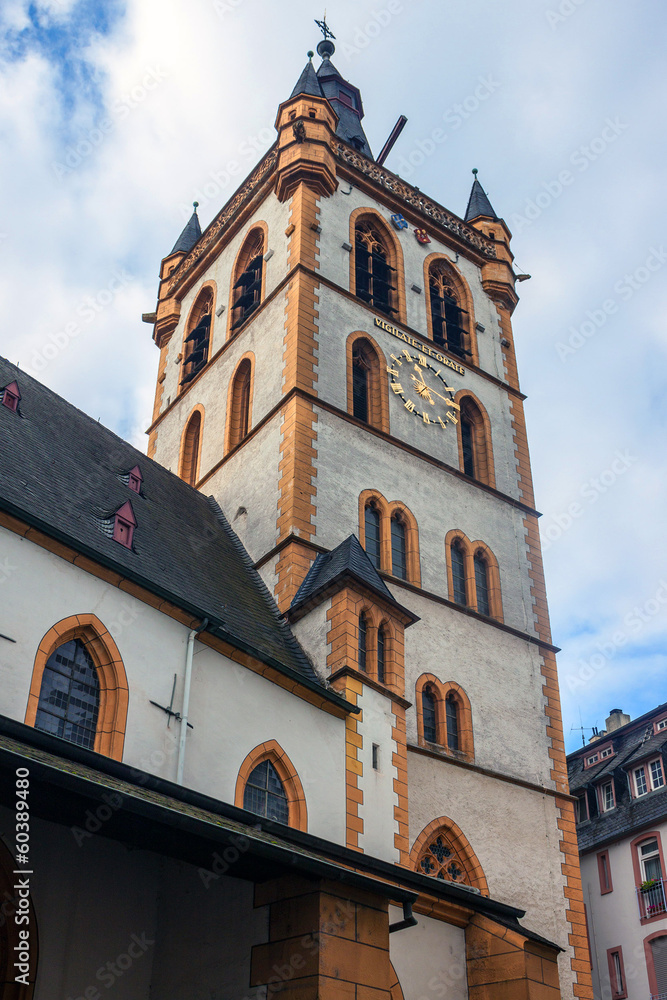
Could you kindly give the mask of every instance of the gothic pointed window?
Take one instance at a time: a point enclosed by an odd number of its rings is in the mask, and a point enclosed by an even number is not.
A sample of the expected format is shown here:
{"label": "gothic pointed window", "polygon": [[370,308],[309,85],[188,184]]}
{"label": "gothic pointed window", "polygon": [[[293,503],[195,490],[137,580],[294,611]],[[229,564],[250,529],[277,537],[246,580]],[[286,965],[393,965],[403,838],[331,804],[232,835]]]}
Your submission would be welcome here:
{"label": "gothic pointed window", "polygon": [[454,602],[465,606],[467,603],[465,569],[465,556],[462,545],[457,541],[454,541],[451,546],[451,560],[453,591],[453,598]]}
{"label": "gothic pointed window", "polygon": [[199,410],[195,410],[190,417],[183,436],[180,460],[180,476],[184,481],[193,486],[195,485],[197,478],[199,459],[201,432],[201,414]]}
{"label": "gothic pointed window", "polygon": [[365,507],[365,550],[371,562],[375,568],[379,570],[381,565],[380,530],[381,517],[380,512],[372,502]]}
{"label": "gothic pointed window", "polygon": [[264,233],[260,230],[253,230],[249,235],[238,259],[232,291],[232,307],[231,332],[235,331],[245,323],[261,304],[262,296],[262,284],[265,246],[264,241]]}
{"label": "gothic pointed window", "polygon": [[187,326],[187,332],[184,342],[180,386],[183,387],[190,383],[205,366],[208,360],[210,343],[213,301],[213,289],[208,287],[203,290],[190,314]]}
{"label": "gothic pointed window", "polygon": [[462,416],[460,422],[463,457],[463,470],[465,474],[471,477],[475,477],[475,472],[473,426],[471,422],[467,416]]}
{"label": "gothic pointed window", "polygon": [[461,466],[464,473],[473,478],[492,486],[495,482],[490,434],[488,428],[488,419],[482,411],[480,406],[470,395],[465,395],[460,398],[460,418],[459,423]]}
{"label": "gothic pointed window", "polygon": [[407,579],[406,546],[406,531],[405,524],[399,514],[394,514],[391,519],[391,540],[392,562],[392,574],[402,579]]}
{"label": "gothic pointed window", "polygon": [[439,346],[461,357],[472,355],[468,345],[467,312],[462,308],[458,291],[447,266],[437,261],[429,269],[429,287],[432,333],[434,342]]}
{"label": "gothic pointed window", "polygon": [[243,808],[249,811],[273,821],[287,825],[289,821],[289,808],[288,799],[281,780],[275,767],[271,761],[267,759],[254,768],[248,778],[244,791]]}
{"label": "gothic pointed window", "polygon": [[34,724],[36,728],[86,748],[93,749],[95,741],[98,714],[100,705],[100,684],[93,661],[82,641],[75,639],[58,646],[48,659],[43,672],[38,705]]}
{"label": "gothic pointed window", "polygon": [[422,692],[422,706],[423,736],[425,741],[433,744],[437,743],[437,727],[436,704],[435,697],[430,687],[425,687]]}
{"label": "gothic pointed window", "polygon": [[[424,833],[428,833],[429,827],[418,839],[417,846],[418,850],[413,849],[416,856],[414,862],[417,871],[443,881],[467,884],[477,884],[481,889],[479,874],[473,879],[473,871],[481,871],[476,860],[467,856],[470,851],[469,844],[466,852],[461,832],[441,825],[424,838]],[[485,878],[482,884],[486,887]]]}
{"label": "gothic pointed window", "polygon": [[355,344],[353,351],[353,417],[368,423],[369,415],[369,379],[370,369],[362,350]]}
{"label": "gothic pointed window", "polygon": [[377,347],[366,337],[350,338],[347,345],[348,371],[348,410],[356,419],[380,430],[388,431],[387,396],[387,387],[384,371],[386,364]]}
{"label": "gothic pointed window", "polygon": [[368,633],[366,615],[362,612],[359,617],[358,626],[358,669],[362,671],[367,671],[367,645]]}
{"label": "gothic pointed window", "polygon": [[446,715],[447,745],[450,750],[459,751],[459,719],[458,706],[454,695],[450,693],[447,696],[445,702]]}
{"label": "gothic pointed window", "polygon": [[477,608],[478,612],[485,615],[489,615],[490,611],[487,564],[483,556],[478,552],[474,558],[475,583],[477,604]]}
{"label": "gothic pointed window", "polygon": [[355,294],[373,308],[385,313],[396,314],[396,269],[391,265],[387,238],[381,232],[378,226],[371,220],[362,220],[355,226]]}
{"label": "gothic pointed window", "polygon": [[241,443],[249,433],[250,425],[250,409],[252,378],[252,365],[250,359],[245,358],[239,365],[234,376],[230,394],[229,435],[229,451]]}
{"label": "gothic pointed window", "polygon": [[379,683],[385,683],[386,669],[386,662],[387,640],[385,627],[382,625],[378,631],[377,644],[377,679]]}

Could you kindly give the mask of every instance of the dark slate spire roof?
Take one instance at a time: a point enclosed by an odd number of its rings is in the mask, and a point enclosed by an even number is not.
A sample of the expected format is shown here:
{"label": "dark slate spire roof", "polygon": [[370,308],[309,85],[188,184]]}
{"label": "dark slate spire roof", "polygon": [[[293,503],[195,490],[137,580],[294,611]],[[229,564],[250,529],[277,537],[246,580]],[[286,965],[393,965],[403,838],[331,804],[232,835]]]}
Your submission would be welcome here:
{"label": "dark slate spire roof", "polygon": [[[323,697],[343,704],[339,696],[325,688],[279,611],[251,559],[214,499],[205,496],[0,356],[0,387],[17,380],[21,393],[20,414],[0,405],[0,440],[3,444],[0,507],[38,530],[186,611],[195,619],[209,618],[208,631],[321,693]],[[112,539],[113,513],[130,500],[136,522],[131,550]],[[140,494],[128,489],[127,473],[138,466],[142,476]]]}
{"label": "dark slate spire roof", "polygon": [[179,237],[169,255],[179,252],[189,253],[201,236],[202,232],[197,213],[198,202],[193,202],[194,210],[192,215]]}
{"label": "dark slate spire roof", "polygon": [[330,586],[347,577],[353,578],[410,617],[414,621],[420,620],[397,602],[371,562],[356,536],[352,534],[329,553],[319,553],[293,600],[290,612],[305,604]]}
{"label": "dark slate spire roof", "polygon": [[[344,141],[358,149],[366,156],[373,159],[373,155],[361,123],[364,114],[360,91],[341,76],[331,61],[331,56],[336,51],[333,43],[328,39],[320,42],[316,48],[322,58],[322,62],[317,72],[317,76],[323,94],[330,102],[339,118],[336,134]],[[346,94],[348,103],[343,102],[340,98],[341,91]]]}
{"label": "dark slate spire roof", "polygon": [[475,176],[464,220],[468,222],[480,216],[486,216],[494,219],[498,218],[484,190],[477,177],[477,169],[472,171]]}
{"label": "dark slate spire roof", "polygon": [[309,60],[305,67],[290,96],[290,100],[302,94],[306,94],[320,97],[324,97],[318,78],[317,74],[312,63],[313,52],[308,52]]}

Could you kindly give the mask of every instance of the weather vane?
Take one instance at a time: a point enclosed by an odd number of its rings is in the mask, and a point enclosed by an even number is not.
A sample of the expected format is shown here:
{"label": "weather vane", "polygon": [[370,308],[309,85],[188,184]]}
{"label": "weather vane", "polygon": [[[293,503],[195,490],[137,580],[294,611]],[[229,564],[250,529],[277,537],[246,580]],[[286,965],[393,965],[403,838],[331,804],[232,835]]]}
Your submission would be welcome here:
{"label": "weather vane", "polygon": [[328,26],[326,22],[326,10],[322,21],[315,19],[315,22],[321,30],[323,34],[324,40],[331,39],[335,40],[335,36]]}

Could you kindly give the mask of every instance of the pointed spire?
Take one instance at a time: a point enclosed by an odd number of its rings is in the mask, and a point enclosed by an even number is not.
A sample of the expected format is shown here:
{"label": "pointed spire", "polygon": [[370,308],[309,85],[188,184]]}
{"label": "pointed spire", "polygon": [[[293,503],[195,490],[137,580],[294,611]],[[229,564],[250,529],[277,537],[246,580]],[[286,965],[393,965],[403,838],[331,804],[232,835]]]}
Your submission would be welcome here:
{"label": "pointed spire", "polygon": [[172,249],[170,255],[178,252],[189,253],[201,236],[202,232],[197,213],[198,203],[196,200],[193,204],[194,211],[192,215]]}
{"label": "pointed spire", "polygon": [[474,176],[474,181],[464,219],[467,223],[480,216],[485,216],[494,219],[498,218],[487,196],[478,179],[478,171],[475,167],[472,172]]}
{"label": "pointed spire", "polygon": [[317,77],[323,96],[329,100],[339,119],[336,133],[341,139],[372,159],[373,155],[361,123],[364,113],[360,90],[345,79],[331,62],[331,57],[335,52],[334,37],[325,22],[316,22],[322,29],[325,36],[317,45],[317,52],[322,57],[322,62],[317,72]]}
{"label": "pointed spire", "polygon": [[307,53],[309,60],[290,96],[291,99],[303,94],[314,96],[322,97],[323,93],[315,70],[312,63],[313,51]]}

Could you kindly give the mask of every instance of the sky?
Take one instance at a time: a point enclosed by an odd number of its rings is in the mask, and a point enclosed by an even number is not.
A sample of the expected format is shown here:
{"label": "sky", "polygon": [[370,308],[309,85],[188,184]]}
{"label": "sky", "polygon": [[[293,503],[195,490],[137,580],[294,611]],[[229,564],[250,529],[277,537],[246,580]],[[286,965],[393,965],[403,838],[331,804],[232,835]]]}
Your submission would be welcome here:
{"label": "sky", "polygon": [[[377,153],[400,113],[410,120],[386,165],[458,215],[464,212],[475,166],[494,207],[512,229],[517,271],[533,276],[520,284],[514,327],[541,525],[554,640],[562,649],[559,660],[567,749],[573,750],[617,707],[635,717],[667,700],[667,526],[665,498],[667,399],[667,220],[665,216],[664,40],[667,10],[659,0],[353,0],[329,0],[327,18],[337,37],[334,63],[363,93],[368,140]],[[212,219],[273,140],[276,107],[287,98],[320,34],[313,22],[323,11],[304,0],[124,0],[1,0],[0,17],[0,291],[3,313],[0,352],[144,451],[159,355],[140,313],[154,310],[160,259],[169,252],[197,200],[203,226]]]}

